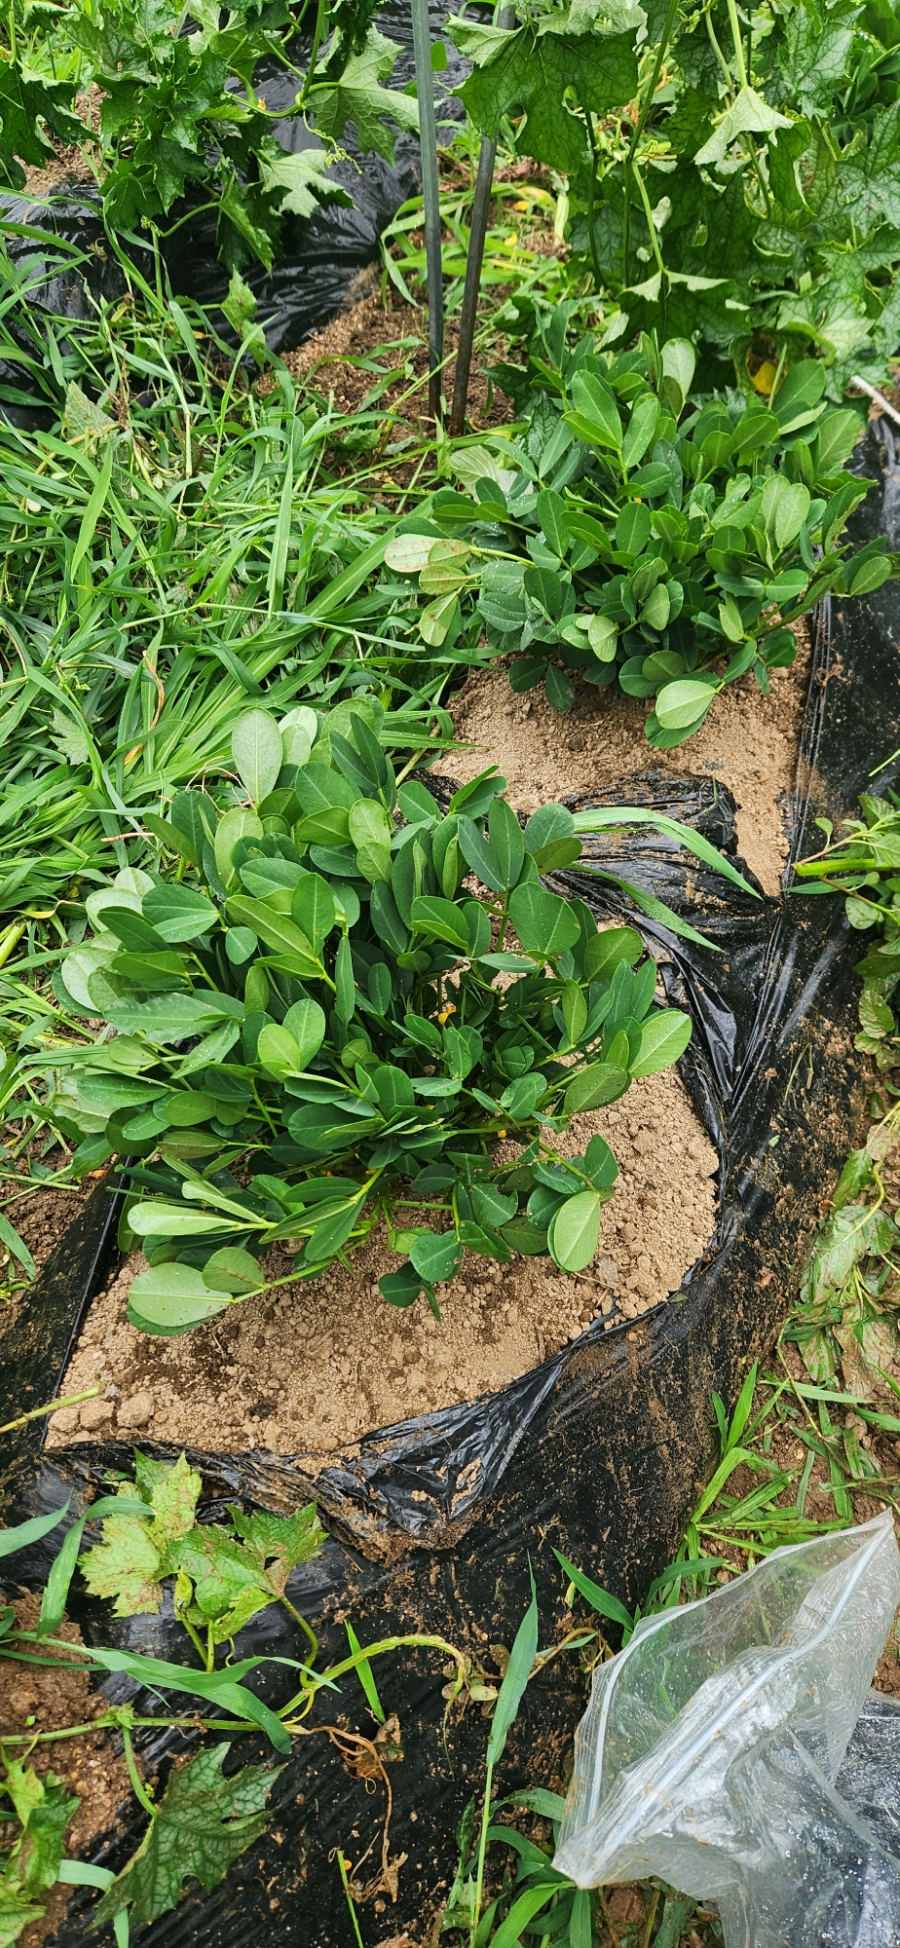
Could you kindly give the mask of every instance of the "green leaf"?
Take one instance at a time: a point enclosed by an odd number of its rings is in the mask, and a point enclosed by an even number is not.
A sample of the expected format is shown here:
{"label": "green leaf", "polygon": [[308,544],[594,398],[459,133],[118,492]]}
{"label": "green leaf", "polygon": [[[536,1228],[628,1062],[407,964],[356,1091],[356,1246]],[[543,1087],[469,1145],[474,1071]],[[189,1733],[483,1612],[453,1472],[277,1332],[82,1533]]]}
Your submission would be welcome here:
{"label": "green leaf", "polygon": [[400,47],[370,26],[363,51],[342,58],[337,81],[328,79],[318,80],[313,95],[316,130],[328,142],[339,143],[349,120],[355,124],[357,142],[363,153],[375,152],[389,163],[393,163],[395,134],[388,121],[400,129],[417,133],[419,125],[418,104],[406,94],[384,88],[381,84],[392,72]]}
{"label": "green leaf", "polygon": [[451,1230],[440,1234],[429,1231],[420,1231],[410,1246],[409,1254],[412,1265],[421,1278],[429,1282],[440,1282],[453,1277],[459,1270],[464,1258],[464,1250],[455,1231]]}
{"label": "green leaf", "polygon": [[538,1607],[533,1575],[529,1561],[529,1575],[532,1594],[529,1606],[518,1628],[493,1715],[487,1749],[486,1760],[489,1767],[495,1767],[504,1751],[510,1728],[514,1721],[534,1664],[538,1641]]}
{"label": "green leaf", "polygon": [[549,1228],[548,1239],[553,1260],[564,1270],[571,1272],[581,1271],[591,1262],[597,1251],[602,1210],[605,1199],[597,1190],[585,1190],[567,1199],[555,1214]]}
{"label": "green leaf", "polygon": [[356,849],[357,864],[363,877],[371,884],[391,881],[391,850],[392,826],[384,807],[380,802],[369,798],[361,798],[349,809],[349,837]]}
{"label": "green leaf", "polygon": [[155,886],[143,896],[141,908],[143,915],[166,942],[176,944],[196,939],[216,925],[218,920],[216,908],[206,897],[193,889],[177,883]]}
{"label": "green leaf", "polygon": [[568,1086],[564,1099],[565,1113],[570,1116],[603,1106],[619,1099],[627,1089],[631,1078],[627,1071],[604,1062],[596,1062],[578,1072]]}
{"label": "green leaf", "polygon": [[288,1008],[283,1025],[297,1046],[300,1069],[305,1070],[321,1048],[326,1033],[326,1017],[319,1003],[310,998],[305,997]]}
{"label": "green leaf", "polygon": [[258,805],[275,788],[283,760],[281,733],[274,718],[266,710],[252,709],[243,713],[238,719],[232,735],[232,753],[235,767],[254,804]]}
{"label": "green leaf", "polygon": [[229,914],[237,923],[247,925],[276,954],[289,956],[301,978],[321,976],[324,970],[321,962],[308,938],[294,922],[279,914],[266,902],[236,895],[228,901]]}
{"label": "green leaf", "polygon": [[590,444],[621,451],[623,440],[622,424],[614,394],[600,379],[591,374],[576,372],[572,382],[572,398],[575,412],[565,414],[566,420],[578,434]]}
{"label": "green leaf", "polygon": [[299,1046],[287,1028],[273,1023],[267,1023],[260,1032],[257,1044],[257,1059],[269,1073],[279,1078],[300,1075],[304,1067]]}
{"label": "green leaf", "polygon": [[512,924],[525,951],[545,959],[552,959],[572,947],[580,936],[580,924],[569,903],[538,885],[527,883],[514,889],[510,898],[510,915]]}
{"label": "green leaf", "polygon": [[51,1532],[59,1523],[68,1511],[71,1499],[70,1494],[60,1507],[46,1514],[34,1517],[13,1527],[0,1529],[0,1558],[30,1546]]}
{"label": "green leaf", "polygon": [[244,838],[263,838],[263,825],[256,813],[248,808],[234,807],[221,818],[215,832],[214,849],[215,865],[226,891],[234,883],[236,875],[232,866],[232,856],[236,846]]}
{"label": "green leaf", "polygon": [[128,1316],[131,1324],[146,1332],[166,1336],[190,1331],[224,1309],[229,1300],[211,1292],[198,1268],[174,1262],[166,1262],[137,1275],[129,1287]]}
{"label": "green leaf", "polygon": [[661,725],[667,729],[676,729],[695,724],[711,704],[716,693],[717,685],[694,679],[683,679],[665,685],[659,692],[656,702],[656,715]]}
{"label": "green leaf", "polygon": [[766,133],[792,127],[791,121],[769,105],[746,83],[739,91],[731,107],[725,114],[714,133],[693,158],[698,166],[723,162],[732,143],[743,133]]}
{"label": "green leaf", "polygon": [[434,896],[427,895],[414,898],[411,908],[411,923],[415,932],[425,933],[430,937],[443,941],[467,955],[469,951],[469,935],[461,910],[450,901]]}
{"label": "green leaf", "polygon": [[631,35],[569,34],[551,31],[538,35],[531,24],[510,33],[469,20],[452,19],[447,28],[459,50],[475,65],[472,73],[459,91],[474,123],[481,133],[495,140],[505,115],[526,113],[528,153],[564,172],[575,171],[586,153],[585,127],[565,106],[570,89],[582,107],[600,115],[631,100],[637,89],[637,70]]}
{"label": "green leaf", "polygon": [[621,1626],[630,1636],[634,1627],[634,1619],[623,1604],[571,1563],[555,1546],[553,1551],[569,1580],[598,1613]]}
{"label": "green leaf", "polygon": [[481,882],[495,892],[505,891],[507,883],[504,878],[501,863],[495,856],[492,848],[472,820],[464,814],[458,818],[458,844],[466,862]]}
{"label": "green leaf", "polygon": [[171,1769],[162,1799],[139,1848],[103,1896],[91,1919],[94,1926],[105,1926],[126,1908],[134,1925],[147,1925],[177,1905],[185,1879],[193,1876],[207,1892],[222,1880],[234,1860],[260,1837],[266,1823],[265,1804],[281,1769],[248,1765],[226,1779],[221,1770],[231,1745],[224,1743],[199,1752],[185,1766]]}
{"label": "green leaf", "polygon": [[630,1066],[630,1074],[635,1078],[658,1073],[674,1064],[683,1053],[691,1039],[692,1025],[689,1015],[676,1010],[666,1009],[653,1014],[643,1028],[638,1056]]}
{"label": "green leaf", "polygon": [[[332,160],[327,151],[310,148],[287,150],[276,140],[263,144],[258,153],[260,182],[264,192],[277,199],[274,206],[280,214],[288,213],[304,219],[310,217],[318,205],[352,207],[352,199],[342,185],[326,176]],[[252,340],[247,348],[257,356]]]}

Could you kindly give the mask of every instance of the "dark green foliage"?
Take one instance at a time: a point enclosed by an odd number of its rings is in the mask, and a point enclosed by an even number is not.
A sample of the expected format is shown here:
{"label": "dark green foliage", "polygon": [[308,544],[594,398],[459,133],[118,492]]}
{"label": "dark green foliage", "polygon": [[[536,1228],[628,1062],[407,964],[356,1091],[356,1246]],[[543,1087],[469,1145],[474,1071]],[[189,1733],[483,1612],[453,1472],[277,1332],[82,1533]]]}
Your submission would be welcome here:
{"label": "dark green foliage", "polygon": [[[95,6],[76,0],[64,8],[33,8],[37,29],[24,44],[9,15],[9,47],[0,47],[0,168],[16,188],[25,180],[18,161],[44,163],[49,151],[39,131],[41,119],[64,141],[91,139],[74,111],[76,89],[98,88],[102,96],[97,165],[105,218],[111,229],[125,236],[166,217],[186,194],[216,204],[219,254],[232,266],[254,258],[270,268],[280,248],[284,216],[309,216],[318,203],[351,203],[350,195],[327,173],[348,116],[354,120],[360,148],[392,159],[395,130],[418,127],[416,102],[381,85],[393,69],[398,48],[371,27],[371,0],[322,0],[316,12],[310,70],[298,83],[295,107],[320,129],[326,146],[286,149],[272,131],[284,112],[269,110],[255,80],[264,59],[294,64],[298,29],[312,25],[310,0],[263,0],[194,8],[186,33],[184,11],[171,0],[104,0]],[[57,78],[56,60],[65,51],[64,78]]]}
{"label": "dark green foliage", "polygon": [[[642,330],[700,339],[707,378],[725,378],[729,353],[744,385],[759,368],[784,349],[791,363],[809,351],[825,362],[834,399],[860,368],[877,384],[900,343],[900,314],[894,276],[900,257],[900,18],[891,0],[862,9],[850,0],[816,0],[787,10],[764,4],[744,20],[722,0],[697,13],[679,5],[599,8],[593,0],[560,9],[540,0],[511,37],[460,19],[450,29],[477,67],[461,91],[478,129],[492,134],[504,117],[517,116],[516,148],[570,172],[570,236],[576,266],[622,308],[612,332],[623,340]],[[641,46],[640,82],[634,78],[633,54]]]}
{"label": "dark green foliage", "polygon": [[[499,653],[518,653],[509,680],[521,692],[544,680],[550,702],[563,711],[574,701],[574,673],[601,687],[616,682],[628,695],[657,699],[645,729],[656,748],[671,749],[700,727],[719,689],[751,670],[766,693],[770,671],[792,663],[797,641],[787,625],[809,612],[827,592],[866,593],[878,587],[900,564],[878,540],[850,557],[840,535],[868,484],[842,470],[861,429],[857,412],[827,407],[822,362],[804,359],[785,375],[770,403],[737,395],[690,403],[695,353],[687,339],[670,340],[660,348],[647,336],[632,353],[596,352],[588,336],[570,352],[565,348],[566,307],[560,307],[535,344],[518,437],[460,449],[458,466],[468,492],[438,491],[431,501],[432,532],[453,535],[453,543],[416,537],[421,554],[403,563],[429,593],[441,552],[453,546],[452,571],[460,588],[480,588],[478,605],[489,640]],[[390,546],[410,549],[413,537]]]}
{"label": "dark green foliage", "polygon": [[107,1924],[126,1907],[135,1924],[149,1923],[177,1905],[185,1879],[195,1877],[207,1891],[222,1881],[232,1862],[260,1835],[266,1824],[265,1804],[281,1769],[259,1765],[245,1766],[235,1774],[223,1777],[222,1766],[231,1746],[227,1742],[202,1750],[184,1766],[171,1769],[164,1792],[139,1849],[106,1891],[92,1918],[92,1927]]}
{"label": "dark green foliage", "polygon": [[860,800],[863,819],[843,820],[844,836],[835,840],[831,822],[817,819],[827,841],[821,853],[800,863],[795,869],[799,883],[792,888],[795,894],[821,894],[838,891],[844,895],[847,917],[852,928],[877,935],[857,969],[864,977],[859,1006],[861,1031],[854,1044],[860,1052],[873,1058],[880,1070],[889,1072],[898,1060],[897,988],[900,981],[900,800],[892,790],[886,798],[864,793]]}
{"label": "dark green foliage", "polygon": [[[0,1943],[10,1947],[29,1924],[40,1919],[46,1910],[42,1898],[56,1881],[63,1854],[65,1828],[80,1802],[52,1772],[39,1777],[35,1770],[7,1751],[3,1756],[0,1778],[0,1901]],[[17,1823],[10,1846],[7,1831],[7,1821]]]}
{"label": "dark green foliage", "polygon": [[[605,1142],[594,1136],[583,1157],[558,1158],[553,1142],[572,1114],[616,1100],[634,1078],[669,1066],[687,1045],[689,1018],[654,1007],[655,969],[632,928],[600,932],[588,907],[545,890],[539,875],[578,853],[573,816],[561,806],[543,806],[522,830],[489,772],[459,790],[444,817],[422,783],[400,784],[364,709],[343,705],[321,721],[307,708],[277,724],[264,710],[247,711],[234,732],[234,762],[252,799],[221,814],[201,791],[179,792],[157,829],[165,850],[198,868],[193,884],[129,870],[87,902],[94,938],[64,957],[58,991],[69,1007],[97,1012],[117,1031],[113,1041],[52,1053],[61,1083],[46,1109],[61,1130],[81,1135],[84,1165],[119,1151],[145,1156],[126,1224],[151,1261],[131,1287],[130,1318],[150,1332],[183,1332],[266,1282],[257,1260],[272,1243],[299,1238],[295,1274],[310,1277],[365,1238],[382,1214],[405,1263],[382,1282],[384,1297],[403,1307],[457,1271],[466,1248],[506,1262],[515,1250],[548,1251],[565,1270],[582,1270],[596,1252],[602,1206],[612,1195],[617,1166]],[[496,1163],[494,1147],[506,1135],[524,1146],[516,1163]],[[463,884],[471,870],[489,891],[475,899]],[[237,1179],[233,1166],[247,1156],[249,1180]]]}

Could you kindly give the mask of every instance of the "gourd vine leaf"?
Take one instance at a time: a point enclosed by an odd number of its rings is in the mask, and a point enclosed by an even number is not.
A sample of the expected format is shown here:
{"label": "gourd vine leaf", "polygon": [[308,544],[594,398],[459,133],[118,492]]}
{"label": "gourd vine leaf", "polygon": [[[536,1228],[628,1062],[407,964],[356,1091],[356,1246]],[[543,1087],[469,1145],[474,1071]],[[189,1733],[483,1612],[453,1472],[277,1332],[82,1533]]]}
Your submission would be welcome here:
{"label": "gourd vine leaf", "polygon": [[34,1770],[8,1757],[4,1776],[0,1778],[0,1802],[7,1795],[21,1828],[13,1846],[2,1857],[0,1872],[0,1945],[13,1944],[30,1921],[40,1920],[45,1911],[39,1897],[56,1882],[63,1853],[65,1828],[80,1802],[52,1772],[41,1779]]}
{"label": "gourd vine leaf", "polygon": [[292,1567],[318,1553],[326,1539],[313,1502],[283,1518],[262,1509],[247,1515],[231,1511],[232,1527],[195,1521],[202,1480],[182,1455],[174,1466],[137,1453],[135,1459],[136,1487],[147,1508],[146,1518],[134,1512],[131,1484],[121,1484],[119,1494],[131,1502],[131,1512],[105,1517],[101,1541],[87,1554],[82,1567],[91,1593],[114,1599],[114,1615],[159,1613],[164,1578],[175,1575],[177,1608],[189,1621],[209,1631],[213,1645],[230,1640],[254,1615],[282,1597]]}
{"label": "gourd vine leaf", "polygon": [[419,125],[418,105],[412,98],[396,90],[384,88],[381,84],[392,73],[399,47],[375,29],[370,29],[363,51],[351,56],[338,80],[317,82],[312,92],[317,130],[327,141],[339,142],[348,121],[355,121],[359,147],[364,153],[375,152],[392,164],[394,159],[395,131],[387,126],[384,119],[387,115],[402,130],[417,132]]}
{"label": "gourd vine leaf", "polygon": [[339,183],[329,180],[325,173],[329,165],[329,156],[323,151],[310,148],[288,153],[272,140],[259,155],[260,180],[264,191],[280,198],[276,206],[279,214],[289,213],[304,218],[309,217],[317,206],[331,204],[350,207],[353,200]]}
{"label": "gourd vine leaf", "polygon": [[505,115],[524,110],[527,117],[527,150],[536,158],[564,171],[575,171],[587,150],[586,125],[565,107],[566,92],[571,90],[581,106],[601,115],[632,98],[637,88],[637,66],[631,39],[625,35],[565,34],[549,30],[541,35],[529,24],[510,34],[467,20],[453,19],[447,27],[459,51],[474,63],[473,72],[458,91],[479,132],[494,139]]}
{"label": "gourd vine leaf", "polygon": [[[200,1476],[189,1466],[183,1454],[172,1467],[137,1453],[134,1459],[138,1492],[147,1505],[148,1519],[133,1515],[111,1515],[103,1521],[101,1542],[88,1552],[81,1567],[90,1593],[113,1600],[113,1615],[122,1616],[159,1612],[162,1600],[162,1580],[177,1568],[177,1546],[194,1526],[196,1507],[202,1485]],[[129,1501],[133,1496],[132,1484],[122,1483],[118,1494]]]}
{"label": "gourd vine leaf", "polygon": [[41,123],[45,123],[65,143],[81,142],[85,134],[84,125],[72,110],[74,83],[70,80],[56,80],[30,70],[26,61],[9,59],[0,62],[0,177],[16,190],[24,188],[26,178],[22,163],[45,166],[54,153],[41,133]]}
{"label": "gourd vine leaf", "polygon": [[231,1746],[226,1742],[198,1753],[186,1766],[171,1771],[162,1800],[137,1851],[105,1893],[93,1916],[93,1926],[106,1925],[127,1907],[135,1924],[148,1924],[177,1905],[185,1878],[195,1877],[208,1892],[223,1879],[233,1861],[258,1838],[266,1825],[265,1803],[282,1767],[248,1766],[229,1778],[222,1775],[222,1764]]}

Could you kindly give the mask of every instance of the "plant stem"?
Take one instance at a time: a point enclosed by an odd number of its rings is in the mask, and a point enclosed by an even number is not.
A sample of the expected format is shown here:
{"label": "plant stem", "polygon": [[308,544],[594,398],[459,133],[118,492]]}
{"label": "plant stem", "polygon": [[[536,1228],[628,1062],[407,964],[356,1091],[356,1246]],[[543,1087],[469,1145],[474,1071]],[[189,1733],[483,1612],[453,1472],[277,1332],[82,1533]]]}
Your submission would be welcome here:
{"label": "plant stem", "polygon": [[662,277],[665,273],[665,267],[661,253],[656,229],[645,186],[637,164],[633,162],[632,169],[644,210],[649,232],[651,246],[658,270]]}
{"label": "plant stem", "polygon": [[736,0],[727,0],[728,13],[740,88],[747,88],[749,84],[737,11]]}
{"label": "plant stem", "polygon": [[338,1866],[356,1941],[359,1948],[364,1948],[356,1908],[350,1889],[347,1870],[348,1864],[343,1853],[339,1847],[336,1856]]}
{"label": "plant stem", "polygon": [[121,1729],[125,1759],[134,1792],[139,1801],[151,1818],[155,1819],[158,1811],[140,1776],[134,1753],[130,1728],[122,1724]]}
{"label": "plant stem", "polygon": [[436,127],[428,0],[412,0],[413,39],[419,116],[426,250],[429,326],[429,413],[436,422],[441,418],[441,369],[443,358],[444,328],[440,206]]}
{"label": "plant stem", "polygon": [[40,1407],[31,1410],[0,1426],[0,1435],[17,1429],[34,1420],[64,1408],[77,1405],[98,1395],[100,1391],[99,1386],[94,1386],[76,1395],[57,1398]]}
{"label": "plant stem", "polygon": [[297,102],[297,109],[303,109],[314,81],[315,69],[324,32],[327,15],[327,0],[318,0],[309,64],[305,80]]}
{"label": "plant stem", "polygon": [[295,1607],[283,1592],[280,1600],[289,1613],[301,1627],[305,1633],[310,1644],[313,1660],[317,1656],[319,1648],[318,1638],[307,1620]]}
{"label": "plant stem", "polygon": [[[594,227],[594,212],[599,159],[591,114],[585,105],[583,111],[588,132],[591,157],[587,201],[587,216],[589,252],[596,285],[599,287],[601,282],[601,272]],[[627,258],[627,240],[624,245]]]}
{"label": "plant stem", "polygon": [[477,1858],[473,1913],[470,1934],[470,1948],[475,1948],[481,1911],[488,1826],[490,1822],[493,1767],[493,1762],[488,1762],[486,1769],[485,1788]]}
{"label": "plant stem", "polygon": [[[625,199],[623,217],[623,282],[627,287],[628,279],[629,232],[630,226],[630,189],[628,179],[628,165],[633,164],[639,142],[648,118],[677,15],[679,0],[669,0],[669,5],[649,82],[642,101],[637,123],[630,140],[626,160],[624,184]],[[590,205],[593,201],[593,194],[589,191]]]}

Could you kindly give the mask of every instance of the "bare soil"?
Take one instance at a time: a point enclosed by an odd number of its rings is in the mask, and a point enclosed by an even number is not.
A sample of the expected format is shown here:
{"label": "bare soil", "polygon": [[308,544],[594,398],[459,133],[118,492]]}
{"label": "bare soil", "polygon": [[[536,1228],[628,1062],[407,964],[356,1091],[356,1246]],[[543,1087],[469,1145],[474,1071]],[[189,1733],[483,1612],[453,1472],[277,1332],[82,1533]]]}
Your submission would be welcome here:
{"label": "bare soil", "polygon": [[[92,1307],[64,1383],[71,1392],[101,1381],[103,1397],[56,1414],[49,1423],[48,1446],[120,1433],[232,1451],[258,1446],[315,1460],[377,1428],[499,1390],[582,1333],[595,1319],[632,1318],[668,1297],[703,1251],[714,1225],[716,1158],[675,1071],[637,1082],[618,1104],[572,1121],[563,1147],[580,1151],[598,1129],[611,1144],[619,1162],[620,1181],[604,1216],[598,1256],[583,1275],[564,1275],[547,1259],[517,1258],[506,1266],[468,1254],[461,1275],[440,1291],[443,1319],[438,1324],[422,1301],[408,1312],[389,1307],[378,1292],[377,1277],[400,1262],[379,1233],[354,1255],[349,1272],[337,1266],[312,1283],[296,1283],[238,1306],[184,1339],[150,1338],[129,1327],[125,1315],[128,1286],[143,1260],[127,1260]],[[269,1266],[273,1278],[290,1270],[287,1256]]]}
{"label": "bare soil", "polygon": [[[95,1842],[113,1828],[118,1808],[129,1798],[131,1787],[124,1759],[114,1755],[107,1733],[98,1729],[70,1738],[9,1750],[27,1754],[27,1762],[41,1777],[53,1772],[81,1801],[66,1830],[66,1853],[73,1858],[89,1858]],[[7,1738],[21,1732],[45,1733],[89,1722],[106,1708],[106,1700],[92,1689],[82,1659],[47,1651],[63,1660],[54,1668],[27,1665],[4,1659],[0,1665],[0,1723]],[[31,1923],[18,1938],[19,1948],[34,1948],[58,1930],[72,1889],[56,1884],[45,1897],[46,1911],[43,1919]],[[18,1626],[32,1630],[38,1621],[40,1597],[30,1594],[13,1602]],[[55,1634],[71,1643],[82,1643],[77,1626],[66,1620]]]}
{"label": "bare soil", "polygon": [[434,769],[465,782],[493,762],[507,780],[509,800],[516,810],[529,813],[542,803],[621,782],[626,803],[628,777],[652,767],[676,775],[709,774],[729,788],[738,803],[737,826],[740,851],[766,892],[778,893],[788,849],[787,814],[797,768],[799,733],[809,671],[809,639],[804,632],[795,664],[788,670],[772,672],[772,694],[765,699],[751,676],[731,684],[718,696],[701,731],[671,751],[657,751],[647,743],[643,727],[652,703],[580,683],[572,710],[558,713],[547,701],[542,687],[520,696],[511,690],[504,664],[473,672],[451,704],[456,735],[467,742],[463,749],[454,749]]}

